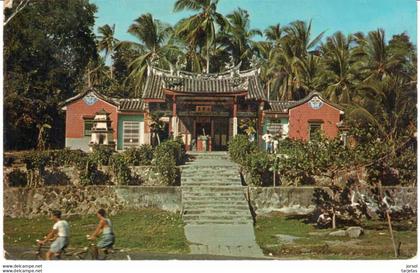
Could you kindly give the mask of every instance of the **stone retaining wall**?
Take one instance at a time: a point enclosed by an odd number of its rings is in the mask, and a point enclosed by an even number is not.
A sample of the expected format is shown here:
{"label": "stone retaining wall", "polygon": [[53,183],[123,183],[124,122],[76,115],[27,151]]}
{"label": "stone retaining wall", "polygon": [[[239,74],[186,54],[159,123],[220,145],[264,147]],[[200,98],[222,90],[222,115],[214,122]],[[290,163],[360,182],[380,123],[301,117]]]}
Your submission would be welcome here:
{"label": "stone retaining wall", "polygon": [[[181,187],[153,186],[88,186],[84,187],[68,186],[46,186],[37,188],[26,188],[12,187],[4,189],[4,215],[12,217],[30,217],[47,214],[51,209],[61,209],[66,215],[81,214],[94,214],[98,208],[105,208],[109,213],[114,214],[121,210],[144,208],[157,208],[168,211],[175,212],[182,210]],[[312,200],[315,187],[244,187],[244,193],[249,194],[252,208],[259,215],[275,211],[297,214],[304,214],[312,211],[314,207]],[[384,189],[391,192],[397,206],[402,206],[407,204],[416,211],[417,205],[417,188],[401,187],[385,187]]]}
{"label": "stone retaining wall", "polygon": [[[293,214],[305,214],[311,212],[316,207],[312,201],[314,191],[317,187],[249,187],[249,192],[251,206],[258,215],[264,214],[276,211]],[[417,188],[411,187],[383,187],[384,191],[390,192],[395,202],[395,206],[400,207],[404,205],[409,205],[415,212],[417,208]],[[369,196],[368,190],[361,192]],[[248,189],[244,189],[246,193],[248,193]],[[328,188],[323,188],[328,191]]]}
{"label": "stone retaining wall", "polygon": [[84,214],[93,214],[100,208],[107,210],[110,214],[114,214],[121,210],[144,208],[157,208],[173,212],[181,211],[181,191],[179,187],[159,187],[113,186],[88,186],[84,187],[66,186],[47,186],[32,189],[28,188],[9,188],[4,190],[4,215],[12,217],[24,217],[29,218],[40,215],[46,215],[53,209],[60,209],[65,215]]}

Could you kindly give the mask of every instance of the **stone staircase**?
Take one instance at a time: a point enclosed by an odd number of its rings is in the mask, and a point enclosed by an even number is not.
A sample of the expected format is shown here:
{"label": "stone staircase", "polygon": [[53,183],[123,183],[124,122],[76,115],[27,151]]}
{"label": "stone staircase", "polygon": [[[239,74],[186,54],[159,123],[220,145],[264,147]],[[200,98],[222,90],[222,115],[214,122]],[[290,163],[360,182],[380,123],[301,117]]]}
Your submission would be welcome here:
{"label": "stone staircase", "polygon": [[212,152],[210,153],[189,153],[192,160],[182,167],[181,179],[183,211],[183,219],[186,224],[185,229],[186,236],[193,254],[204,254],[259,258],[263,257],[262,251],[255,242],[252,217],[243,190],[237,165],[230,161],[226,152]]}

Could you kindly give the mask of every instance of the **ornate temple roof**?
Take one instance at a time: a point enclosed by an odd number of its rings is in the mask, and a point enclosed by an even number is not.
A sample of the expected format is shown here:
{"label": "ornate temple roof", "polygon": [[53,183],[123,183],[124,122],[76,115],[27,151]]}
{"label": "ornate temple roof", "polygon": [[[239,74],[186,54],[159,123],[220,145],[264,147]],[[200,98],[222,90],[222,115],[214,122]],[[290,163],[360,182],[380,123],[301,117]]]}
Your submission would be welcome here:
{"label": "ornate temple roof", "polygon": [[229,94],[246,93],[246,98],[250,99],[265,100],[266,98],[258,76],[258,69],[253,69],[245,71],[239,71],[239,65],[221,73],[206,73],[202,74],[183,71],[169,71],[149,66],[148,71],[148,76],[145,88],[143,94],[143,99],[165,99],[165,91],[170,91],[187,95],[201,94]]}

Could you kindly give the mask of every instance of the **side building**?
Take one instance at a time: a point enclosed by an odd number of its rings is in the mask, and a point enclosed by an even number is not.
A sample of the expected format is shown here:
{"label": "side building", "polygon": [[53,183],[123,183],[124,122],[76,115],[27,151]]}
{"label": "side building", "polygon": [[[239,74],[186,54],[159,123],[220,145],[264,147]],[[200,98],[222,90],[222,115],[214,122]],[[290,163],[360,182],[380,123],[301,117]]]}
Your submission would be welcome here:
{"label": "side building", "polygon": [[105,111],[110,119],[117,151],[146,144],[152,144],[155,139],[153,132],[153,123],[158,117],[162,128],[159,133],[161,140],[170,136],[181,137],[187,151],[211,151],[226,150],[229,140],[242,131],[241,124],[254,124],[257,142],[263,146],[262,135],[268,131],[277,137],[307,140],[319,129],[327,136],[334,139],[339,133],[339,125],[344,113],[340,107],[324,100],[319,93],[313,92],[300,101],[268,101],[259,79],[259,73],[257,69],[242,71],[236,66],[222,73],[208,74],[200,74],[181,71],[170,71],[152,67],[148,67],[148,75],[142,98],[132,99],[120,99],[107,97],[93,90],[87,90],[65,101],[62,109],[66,111],[66,147],[88,151],[94,116],[100,111]]}

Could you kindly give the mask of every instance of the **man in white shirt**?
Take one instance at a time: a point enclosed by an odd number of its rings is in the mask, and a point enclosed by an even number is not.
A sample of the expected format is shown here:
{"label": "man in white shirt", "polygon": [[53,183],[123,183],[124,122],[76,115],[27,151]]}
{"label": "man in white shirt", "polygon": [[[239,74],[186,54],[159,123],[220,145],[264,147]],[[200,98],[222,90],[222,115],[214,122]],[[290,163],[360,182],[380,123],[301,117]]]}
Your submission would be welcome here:
{"label": "man in white shirt", "polygon": [[269,130],[267,130],[266,134],[263,135],[262,138],[265,142],[266,144],[266,151],[270,153],[272,152],[273,138],[273,136],[271,134]]}
{"label": "man in white shirt", "polygon": [[54,255],[59,256],[64,249],[68,246],[69,242],[69,225],[67,221],[61,219],[61,211],[55,209],[52,213],[52,218],[51,218],[54,222],[53,228],[43,240],[37,242],[40,244],[44,244],[50,240],[54,240],[50,247],[50,248],[46,255],[46,260],[50,260]]}

